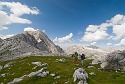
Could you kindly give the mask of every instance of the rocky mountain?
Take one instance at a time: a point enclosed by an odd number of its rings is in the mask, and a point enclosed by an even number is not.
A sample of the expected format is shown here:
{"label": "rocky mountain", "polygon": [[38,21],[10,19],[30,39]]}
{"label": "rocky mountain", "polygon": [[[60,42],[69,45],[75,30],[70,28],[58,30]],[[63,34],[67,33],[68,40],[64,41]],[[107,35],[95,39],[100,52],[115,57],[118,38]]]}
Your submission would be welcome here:
{"label": "rocky mountain", "polygon": [[94,46],[82,46],[72,45],[74,46],[69,46],[66,51],[67,54],[72,54],[77,51],[79,54],[83,54],[82,53],[86,54],[86,57],[90,59],[97,59],[101,61],[104,59],[106,54],[110,52],[108,52],[103,50],[98,47]]}
{"label": "rocky mountain", "polygon": [[106,60],[102,62],[101,67],[104,69],[108,69],[117,70],[121,70],[125,71],[125,50],[122,51],[118,50],[119,51],[115,51],[108,54],[107,55],[105,59]]}
{"label": "rocky mountain", "polygon": [[88,46],[85,47],[96,49],[99,49],[99,47],[92,45]]}
{"label": "rocky mountain", "polygon": [[39,30],[35,31],[25,31],[25,32],[14,36],[10,38],[5,39],[0,41],[0,61],[4,60],[8,60],[17,58],[18,57],[22,57],[32,55],[44,55],[42,56],[48,55],[46,56],[51,55],[49,56],[54,55],[62,55],[64,54],[64,50],[58,46],[53,43],[48,37],[48,36],[41,31]]}

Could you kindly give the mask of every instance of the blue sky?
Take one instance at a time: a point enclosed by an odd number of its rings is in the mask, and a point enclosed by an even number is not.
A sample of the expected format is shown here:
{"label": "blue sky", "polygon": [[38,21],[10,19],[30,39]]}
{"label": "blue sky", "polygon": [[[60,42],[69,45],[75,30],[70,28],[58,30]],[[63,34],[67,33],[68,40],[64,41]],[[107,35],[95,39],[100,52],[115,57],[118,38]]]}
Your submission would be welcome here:
{"label": "blue sky", "polygon": [[60,46],[64,49],[71,45],[91,45],[113,47],[124,47],[125,45],[125,31],[123,31],[125,26],[125,0],[0,0],[0,20],[1,18],[0,25],[0,37],[4,39],[4,38],[8,37],[24,32],[24,30],[34,30],[38,29],[43,31],[54,43]]}

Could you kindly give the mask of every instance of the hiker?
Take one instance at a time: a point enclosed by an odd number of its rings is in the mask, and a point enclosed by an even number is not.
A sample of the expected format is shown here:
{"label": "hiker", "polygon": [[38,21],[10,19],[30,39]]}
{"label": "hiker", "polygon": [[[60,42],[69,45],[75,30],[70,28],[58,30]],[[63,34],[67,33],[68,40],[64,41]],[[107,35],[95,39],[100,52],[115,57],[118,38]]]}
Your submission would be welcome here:
{"label": "hiker", "polygon": [[78,53],[76,52],[72,55],[73,57],[73,62],[75,65],[78,58]]}
{"label": "hiker", "polygon": [[82,54],[81,56],[81,60],[82,66],[82,68],[84,64],[85,54]]}

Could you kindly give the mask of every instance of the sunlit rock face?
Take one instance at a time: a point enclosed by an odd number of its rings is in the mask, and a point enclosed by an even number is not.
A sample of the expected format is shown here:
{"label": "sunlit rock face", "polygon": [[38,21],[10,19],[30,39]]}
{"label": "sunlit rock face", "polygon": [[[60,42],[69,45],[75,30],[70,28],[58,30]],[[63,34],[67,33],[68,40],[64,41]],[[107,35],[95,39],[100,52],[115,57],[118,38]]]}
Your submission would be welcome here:
{"label": "sunlit rock face", "polygon": [[45,55],[43,56],[48,55],[46,56],[51,55],[49,56],[54,55],[64,55],[64,50],[58,46],[53,43],[48,37],[48,36],[41,31],[39,30],[35,31],[26,31],[23,33],[13,36],[13,37],[2,40],[0,40],[0,53],[1,57],[0,55],[1,59],[0,60],[9,60],[19,57],[21,57],[33,55],[43,55],[41,56]]}

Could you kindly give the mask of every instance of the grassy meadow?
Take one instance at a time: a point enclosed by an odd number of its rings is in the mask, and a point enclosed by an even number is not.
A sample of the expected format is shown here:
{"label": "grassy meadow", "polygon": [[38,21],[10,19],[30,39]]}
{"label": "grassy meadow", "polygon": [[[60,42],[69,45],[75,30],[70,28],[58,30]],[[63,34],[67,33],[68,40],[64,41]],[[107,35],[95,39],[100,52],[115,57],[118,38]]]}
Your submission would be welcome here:
{"label": "grassy meadow", "polygon": [[[34,69],[33,68],[37,65],[33,65],[32,62],[35,62],[48,63],[47,68],[48,69],[44,71],[49,71],[50,74],[55,74],[55,77],[48,75],[45,77],[36,77],[38,76],[30,77],[26,77],[21,81],[16,84],[77,84],[78,82],[79,81],[73,82],[73,74],[75,70],[81,67],[81,60],[79,59],[77,60],[77,64],[75,65],[71,62],[74,60],[70,57],[58,56],[29,56],[31,57],[27,57],[19,59],[9,61],[1,62],[0,65],[5,66],[6,63],[12,62],[11,66],[6,68],[4,68],[1,70],[0,71],[0,84],[7,84],[9,82],[13,81],[14,78],[20,78],[21,76],[28,75],[29,73],[37,71],[41,69],[42,67],[43,66],[39,66]],[[125,73],[123,72],[117,71],[119,72],[109,70],[105,70],[99,69],[97,69],[101,67],[100,66],[99,64],[93,65],[91,64],[92,60],[85,60],[85,64],[83,68],[87,71],[88,75],[91,72],[93,72],[97,75],[89,75],[88,82],[88,84],[125,84]],[[65,60],[65,62],[60,62],[55,59],[60,59],[64,58]],[[96,68],[86,68],[89,66],[93,66]],[[60,76],[60,78],[57,78],[55,79],[56,76]],[[1,76],[1,74],[5,74],[5,76]]]}

